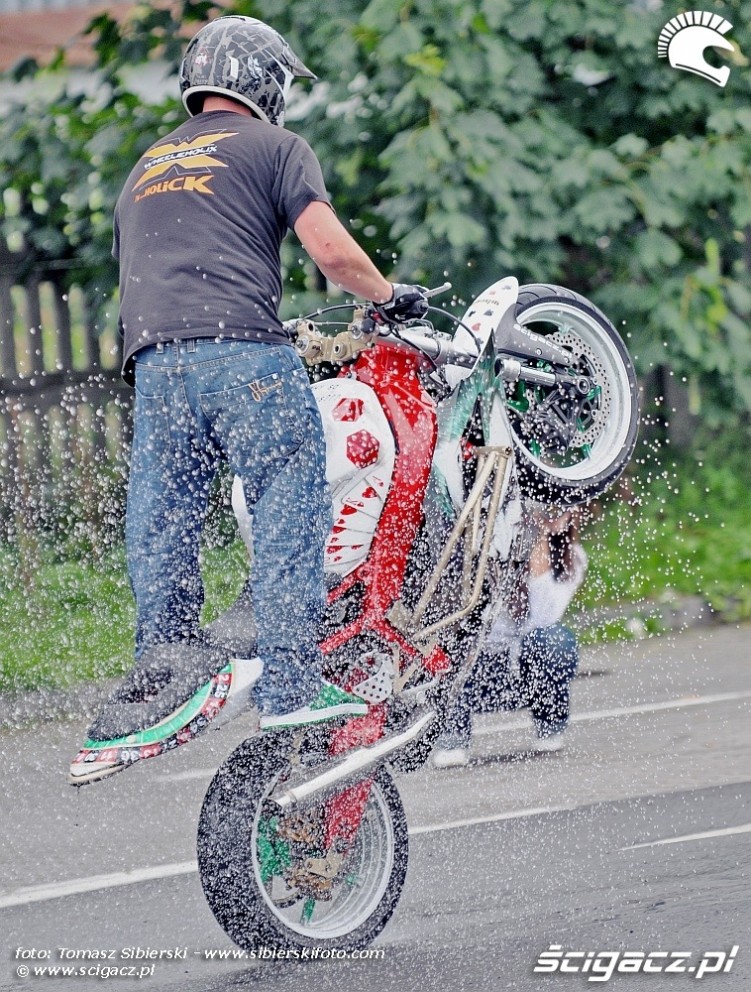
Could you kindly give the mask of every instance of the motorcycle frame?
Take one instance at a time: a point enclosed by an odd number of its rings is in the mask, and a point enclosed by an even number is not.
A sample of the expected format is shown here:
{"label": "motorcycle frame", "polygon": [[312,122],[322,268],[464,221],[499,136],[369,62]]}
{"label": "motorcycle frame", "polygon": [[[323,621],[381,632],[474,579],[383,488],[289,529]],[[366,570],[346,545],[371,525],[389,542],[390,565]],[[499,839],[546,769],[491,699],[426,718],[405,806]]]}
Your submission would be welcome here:
{"label": "motorcycle frame", "polygon": [[[419,352],[387,340],[360,354],[352,366],[340,373],[340,378],[353,377],[373,388],[393,433],[397,452],[390,487],[368,557],[327,595],[330,606],[359,584],[363,590],[360,615],[320,643],[324,655],[369,632],[391,645],[402,662],[397,676],[397,684],[421,666],[432,676],[446,676],[453,663],[435,641],[435,634],[460,622],[478,607],[487,573],[494,525],[508,482],[513,449],[502,445],[474,448],[477,463],[474,483],[411,615],[400,602],[409,556],[423,518],[426,495],[439,434],[436,401],[430,396],[423,377],[431,367]],[[348,845],[354,839],[370,793],[370,777],[346,786],[326,800],[325,835],[327,848],[337,839]],[[356,747],[367,748],[383,737],[388,702],[372,706],[368,716],[350,721],[332,733],[328,755],[335,759]],[[447,565],[462,540],[466,538],[460,587],[461,593],[458,609],[423,628],[420,624]],[[475,369],[482,383],[463,383],[465,394],[481,395],[494,378],[486,367]],[[454,698],[468,675],[471,658],[455,668]],[[482,542],[478,548],[484,495],[491,486]],[[452,434],[462,422],[462,416],[453,416]],[[483,421],[487,424],[489,409],[483,409]]]}

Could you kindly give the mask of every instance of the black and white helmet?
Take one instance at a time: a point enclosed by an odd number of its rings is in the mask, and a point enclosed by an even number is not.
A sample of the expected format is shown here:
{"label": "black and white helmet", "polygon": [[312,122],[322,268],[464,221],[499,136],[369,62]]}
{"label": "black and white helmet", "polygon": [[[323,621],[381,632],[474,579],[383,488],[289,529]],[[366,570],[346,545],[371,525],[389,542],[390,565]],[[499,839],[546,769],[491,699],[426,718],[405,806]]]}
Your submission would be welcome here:
{"label": "black and white helmet", "polygon": [[317,78],[295,54],[282,36],[267,24],[255,18],[231,15],[217,18],[201,29],[189,43],[180,69],[180,87],[185,108],[191,116],[201,112],[205,95],[213,93],[234,98],[251,108],[264,121],[280,126],[284,123],[287,96],[294,77]]}

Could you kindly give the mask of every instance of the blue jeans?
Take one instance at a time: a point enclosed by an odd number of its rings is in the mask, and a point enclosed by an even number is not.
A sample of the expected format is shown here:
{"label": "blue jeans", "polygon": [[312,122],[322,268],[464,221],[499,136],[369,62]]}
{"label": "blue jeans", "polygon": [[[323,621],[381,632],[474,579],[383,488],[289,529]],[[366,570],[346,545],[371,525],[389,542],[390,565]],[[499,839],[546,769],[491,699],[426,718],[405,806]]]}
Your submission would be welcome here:
{"label": "blue jeans", "polygon": [[518,658],[518,669],[510,664],[508,650],[482,650],[458,701],[450,715],[439,743],[444,747],[468,747],[471,740],[471,713],[485,713],[529,707],[538,734],[542,737],[562,731],[567,724],[570,706],[570,684],[578,665],[578,646],[574,633],[561,623],[533,630],[522,638]]}
{"label": "blue jeans", "polygon": [[189,642],[199,637],[199,619],[204,597],[199,561],[199,541],[205,518],[210,487],[222,459],[243,483],[246,502],[254,517],[254,607],[258,636],[257,653],[264,663],[264,675],[254,688],[255,701],[264,713],[284,713],[313,699],[320,685],[321,657],[317,645],[324,605],[323,546],[331,525],[331,501],[325,473],[325,443],[319,411],[300,360],[290,346],[206,338],[145,347],[136,355],[134,432],[127,504],[126,537],[129,575],[136,602],[136,659],[149,647],[161,643]]}

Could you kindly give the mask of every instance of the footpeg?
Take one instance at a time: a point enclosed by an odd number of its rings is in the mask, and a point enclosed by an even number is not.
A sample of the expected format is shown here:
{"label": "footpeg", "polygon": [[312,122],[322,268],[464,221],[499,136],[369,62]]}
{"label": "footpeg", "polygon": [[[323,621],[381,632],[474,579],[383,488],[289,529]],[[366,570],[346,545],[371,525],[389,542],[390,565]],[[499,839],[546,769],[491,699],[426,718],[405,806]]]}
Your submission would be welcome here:
{"label": "footpeg", "polygon": [[386,652],[373,652],[362,656],[361,663],[369,669],[374,669],[373,674],[363,681],[352,687],[352,692],[370,704],[378,704],[393,696],[394,692],[394,684],[397,672],[394,658]]}

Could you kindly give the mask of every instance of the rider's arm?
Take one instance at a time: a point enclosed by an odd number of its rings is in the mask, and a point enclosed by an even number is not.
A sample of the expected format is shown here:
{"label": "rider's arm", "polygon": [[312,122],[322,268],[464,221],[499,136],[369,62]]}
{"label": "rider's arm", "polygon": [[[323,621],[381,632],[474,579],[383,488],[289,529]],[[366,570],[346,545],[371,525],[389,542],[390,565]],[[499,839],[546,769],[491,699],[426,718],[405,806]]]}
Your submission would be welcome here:
{"label": "rider's arm", "polygon": [[363,250],[352,237],[338,219],[328,203],[313,201],[305,208],[295,222],[294,229],[306,251],[328,280],[347,292],[360,298],[382,303],[392,298],[393,287],[379,272]]}

